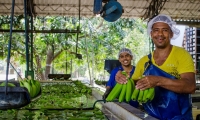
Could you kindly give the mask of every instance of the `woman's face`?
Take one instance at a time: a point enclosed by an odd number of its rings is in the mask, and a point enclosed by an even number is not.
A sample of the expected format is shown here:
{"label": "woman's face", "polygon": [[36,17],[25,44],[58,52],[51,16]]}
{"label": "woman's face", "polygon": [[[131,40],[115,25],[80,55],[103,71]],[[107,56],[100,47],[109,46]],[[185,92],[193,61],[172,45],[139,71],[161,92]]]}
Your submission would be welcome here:
{"label": "woman's face", "polygon": [[152,26],[151,37],[153,41],[154,45],[155,43],[156,48],[166,48],[169,44],[170,46],[170,41],[173,36],[173,34],[171,30],[171,29],[168,24],[162,22],[158,22],[156,23]]}
{"label": "woman's face", "polygon": [[127,66],[131,65],[132,56],[126,52],[124,52],[119,55],[119,60],[122,65],[123,66]]}

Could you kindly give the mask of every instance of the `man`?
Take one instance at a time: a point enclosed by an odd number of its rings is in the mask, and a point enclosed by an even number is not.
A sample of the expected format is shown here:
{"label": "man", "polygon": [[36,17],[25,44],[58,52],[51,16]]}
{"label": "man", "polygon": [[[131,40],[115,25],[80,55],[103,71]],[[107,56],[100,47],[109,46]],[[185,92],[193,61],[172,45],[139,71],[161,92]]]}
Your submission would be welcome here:
{"label": "man", "polygon": [[[118,59],[121,64],[121,66],[114,68],[111,73],[110,78],[106,85],[106,91],[103,96],[104,101],[108,95],[111,91],[114,86],[116,85],[116,81],[115,78],[116,74],[119,70],[122,71],[126,71],[129,76],[132,76],[133,73],[135,68],[132,64],[131,66],[131,60],[133,59],[133,55],[131,51],[132,50],[130,50],[126,48],[122,48],[119,52],[118,55]],[[138,102],[132,101],[130,101],[129,104],[135,107],[138,107],[139,106]]]}
{"label": "man", "polygon": [[[175,22],[173,22],[169,16],[161,14],[153,18],[148,24],[147,32],[151,37],[156,49],[148,56],[145,56],[140,59],[136,66],[136,69],[132,77],[133,80],[138,80],[136,84],[136,88],[142,90],[146,90],[144,89],[155,87],[155,95],[154,99],[150,102],[143,104],[143,106],[147,113],[161,120],[192,120],[192,108],[190,94],[194,93],[196,88],[194,64],[191,55],[184,49],[180,47],[174,46],[170,44],[170,39],[174,39],[178,36],[180,32],[175,26]],[[151,61],[152,66],[159,68],[158,72],[159,71],[165,71],[167,74],[167,76],[156,74],[154,69],[149,70],[147,66],[146,68],[146,63],[150,63],[147,61]],[[121,83],[127,82],[125,78],[119,71],[116,76],[116,82]],[[146,77],[140,77],[144,75]],[[170,76],[174,76],[173,78]]]}

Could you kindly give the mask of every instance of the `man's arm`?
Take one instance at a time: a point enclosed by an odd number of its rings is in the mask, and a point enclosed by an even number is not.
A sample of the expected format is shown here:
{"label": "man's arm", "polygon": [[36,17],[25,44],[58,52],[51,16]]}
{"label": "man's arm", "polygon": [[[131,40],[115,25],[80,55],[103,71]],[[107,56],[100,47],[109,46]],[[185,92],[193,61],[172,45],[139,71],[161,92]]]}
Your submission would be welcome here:
{"label": "man's arm", "polygon": [[110,77],[106,85],[106,90],[102,97],[102,98],[104,101],[112,90],[113,86],[114,88],[115,82],[115,78],[116,72],[119,70],[115,68],[114,71],[113,69],[110,75]]}
{"label": "man's arm", "polygon": [[113,89],[109,86],[106,86],[106,90],[102,97],[103,100],[106,100],[107,97],[112,90]]}
{"label": "man's arm", "polygon": [[153,87],[158,86],[162,87],[175,92],[178,93],[190,93],[190,94],[194,93],[196,88],[195,77],[195,73],[191,72],[187,72],[189,73],[184,73],[180,75],[181,77],[181,79],[175,80],[159,76],[154,76],[152,75],[146,76],[138,81],[137,80],[136,87],[138,89],[142,89],[142,90]]}

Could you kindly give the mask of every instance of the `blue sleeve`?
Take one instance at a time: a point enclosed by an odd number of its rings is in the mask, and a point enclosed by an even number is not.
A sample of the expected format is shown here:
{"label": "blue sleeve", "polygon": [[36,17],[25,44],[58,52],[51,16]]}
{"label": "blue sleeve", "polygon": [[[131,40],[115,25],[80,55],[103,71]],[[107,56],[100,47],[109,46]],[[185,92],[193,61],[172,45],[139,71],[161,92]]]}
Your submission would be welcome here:
{"label": "blue sleeve", "polygon": [[134,65],[130,73],[130,76],[132,76],[135,70],[135,66]]}
{"label": "blue sleeve", "polygon": [[119,69],[118,70],[118,66],[117,68],[113,69],[110,75],[109,81],[107,82],[106,86],[110,86],[112,89],[114,87],[116,83],[115,78],[115,76]]}

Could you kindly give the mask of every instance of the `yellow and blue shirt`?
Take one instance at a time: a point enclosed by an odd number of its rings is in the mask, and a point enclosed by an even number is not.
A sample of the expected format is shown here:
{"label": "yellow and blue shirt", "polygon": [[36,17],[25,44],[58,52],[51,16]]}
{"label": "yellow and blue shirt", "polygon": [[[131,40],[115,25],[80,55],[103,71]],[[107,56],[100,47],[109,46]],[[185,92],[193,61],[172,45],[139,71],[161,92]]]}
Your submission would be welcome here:
{"label": "yellow and blue shirt", "polygon": [[[165,62],[160,66],[156,65],[154,60],[153,57],[151,60],[154,65],[161,69],[169,74],[173,75],[174,76],[179,79],[180,78],[180,74],[187,72],[195,72],[194,63],[192,58],[190,54],[184,49],[180,47],[174,46],[173,46],[172,50]],[[144,64],[149,61],[149,60],[148,56],[145,56],[139,60],[136,66],[135,72],[134,73],[132,77],[133,81],[134,79],[138,79],[143,75],[144,71]],[[154,54],[152,51],[152,56]]]}

